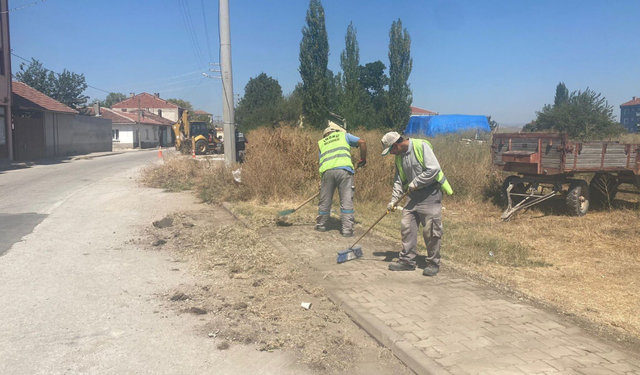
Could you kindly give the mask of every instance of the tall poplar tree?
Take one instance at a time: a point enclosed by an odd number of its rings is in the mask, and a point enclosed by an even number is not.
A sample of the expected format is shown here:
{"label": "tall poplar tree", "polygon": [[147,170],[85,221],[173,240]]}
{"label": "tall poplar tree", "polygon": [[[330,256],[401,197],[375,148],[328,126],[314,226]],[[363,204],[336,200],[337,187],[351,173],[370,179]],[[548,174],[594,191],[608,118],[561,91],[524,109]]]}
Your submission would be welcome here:
{"label": "tall poplar tree", "polygon": [[400,131],[407,125],[411,113],[412,93],[408,83],[408,79],[412,69],[412,59],[410,53],[411,40],[408,31],[402,28],[402,21],[399,19],[393,22],[390,30],[389,55],[390,64],[389,67],[389,117],[392,127]]}
{"label": "tall poplar tree", "polygon": [[554,100],[554,106],[558,106],[562,104],[567,103],[569,100],[569,92],[566,86],[563,82],[561,82],[557,85],[556,90],[556,92]]}
{"label": "tall poplar tree", "polygon": [[302,108],[305,122],[316,128],[323,128],[326,124],[329,103],[328,88],[329,78],[327,66],[328,66],[329,47],[325,21],[325,13],[320,0],[311,0],[306,17],[306,25],[302,30],[303,37],[300,46],[300,53],[299,57],[300,63],[299,71],[302,79]]}
{"label": "tall poplar tree", "polygon": [[349,24],[345,38],[345,48],[340,57],[340,65],[343,71],[343,79],[344,95],[341,108],[341,114],[347,120],[347,124],[357,126],[363,126],[365,121],[364,114],[366,110],[365,92],[360,83],[359,46],[357,39],[357,33],[352,23]]}

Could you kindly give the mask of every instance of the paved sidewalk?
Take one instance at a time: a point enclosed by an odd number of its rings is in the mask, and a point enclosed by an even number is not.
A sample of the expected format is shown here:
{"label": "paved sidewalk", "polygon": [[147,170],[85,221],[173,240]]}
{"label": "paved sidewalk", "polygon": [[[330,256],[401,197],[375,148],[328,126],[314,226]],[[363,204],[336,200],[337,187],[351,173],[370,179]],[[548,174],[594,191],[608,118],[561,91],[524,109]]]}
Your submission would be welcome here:
{"label": "paved sidewalk", "polygon": [[[392,249],[397,250],[400,245],[368,234],[361,242],[365,258],[336,265],[336,251],[348,248],[355,239],[344,239],[335,231],[320,233],[307,226],[262,228],[261,233],[270,243],[291,255],[300,264],[308,266],[309,275],[326,288],[332,300],[343,307],[359,325],[382,343],[418,374],[475,374],[482,375],[563,374],[640,375],[640,354],[630,352],[615,344],[593,336],[577,326],[559,316],[514,299],[470,280],[458,278],[448,272],[445,263],[440,274],[434,278],[423,277],[420,268],[415,271],[393,272],[387,270]],[[363,233],[361,227],[355,235]],[[442,250],[446,252],[446,242]]]}

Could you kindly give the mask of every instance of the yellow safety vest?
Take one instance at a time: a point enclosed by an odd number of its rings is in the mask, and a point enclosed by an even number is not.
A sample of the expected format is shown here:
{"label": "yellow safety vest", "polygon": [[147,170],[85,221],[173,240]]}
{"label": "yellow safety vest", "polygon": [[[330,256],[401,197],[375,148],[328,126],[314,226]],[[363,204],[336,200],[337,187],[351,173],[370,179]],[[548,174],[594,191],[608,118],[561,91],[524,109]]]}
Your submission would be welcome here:
{"label": "yellow safety vest", "polygon": [[319,172],[321,176],[325,171],[340,167],[349,167],[353,169],[353,164],[351,158],[350,146],[346,139],[346,133],[342,132],[334,132],[317,142],[320,150],[319,167]]}
{"label": "yellow safety vest", "polygon": [[[429,141],[425,140],[417,139],[411,139],[412,141],[414,153],[419,163],[425,168],[424,157],[424,153],[422,145],[423,142],[428,144],[431,149],[433,148]],[[436,181],[441,185],[441,190],[448,195],[452,195],[453,191],[444,174],[441,170],[436,177]],[[402,159],[400,154],[395,155],[395,161],[398,172],[402,182],[405,191],[408,187],[409,182],[407,180],[402,167]]]}

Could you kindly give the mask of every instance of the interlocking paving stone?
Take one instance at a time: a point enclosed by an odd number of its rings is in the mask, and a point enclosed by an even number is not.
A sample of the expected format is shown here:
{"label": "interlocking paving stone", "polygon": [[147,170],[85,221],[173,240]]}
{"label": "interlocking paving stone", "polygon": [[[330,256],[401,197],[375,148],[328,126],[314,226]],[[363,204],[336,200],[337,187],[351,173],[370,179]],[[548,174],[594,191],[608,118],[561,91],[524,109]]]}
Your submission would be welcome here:
{"label": "interlocking paving stone", "polygon": [[[340,290],[349,304],[367,313],[375,324],[397,341],[381,340],[394,343],[391,350],[406,350],[403,355],[423,356],[409,361],[419,368],[413,369],[418,373],[439,373],[453,375],[532,375],[586,375],[609,374],[640,375],[640,355],[621,350],[614,344],[591,335],[564,318],[533,306],[524,301],[514,299],[476,282],[447,274],[446,261],[438,277],[424,278],[419,269],[414,272],[392,272],[387,270],[388,263],[380,261],[387,255],[377,256],[373,253],[384,254],[390,249],[397,249],[397,244],[372,236],[362,239],[363,247],[367,248],[364,261],[359,260],[340,264],[335,264],[335,256],[322,247],[322,234],[316,234],[310,226],[308,231],[315,244],[305,248],[303,258],[309,262],[308,272],[316,272],[324,286]],[[275,240],[294,254],[299,252],[299,239],[305,235],[302,231],[292,238],[289,228],[269,228],[264,235]]]}

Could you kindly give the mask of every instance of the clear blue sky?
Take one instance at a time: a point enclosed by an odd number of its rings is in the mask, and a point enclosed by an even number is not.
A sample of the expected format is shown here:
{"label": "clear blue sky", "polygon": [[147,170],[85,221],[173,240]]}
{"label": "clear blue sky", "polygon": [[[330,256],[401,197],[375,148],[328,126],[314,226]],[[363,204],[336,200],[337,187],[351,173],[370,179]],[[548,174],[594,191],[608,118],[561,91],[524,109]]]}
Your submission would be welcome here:
{"label": "clear blue sky", "polygon": [[[361,64],[380,60],[388,66],[388,33],[392,22],[400,17],[412,40],[413,69],[409,80],[414,98],[413,105],[446,114],[458,113],[491,115],[502,124],[523,124],[532,120],[544,104],[552,102],[557,84],[562,80],[571,91],[589,88],[603,94],[614,107],[614,114],[619,117],[619,105],[640,94],[640,51],[637,40],[640,34],[640,0],[603,1],[585,0],[488,1],[484,0],[436,1],[414,0],[324,0],[330,51],[329,68],[337,73],[347,27],[351,21],[357,30]],[[214,0],[114,0],[104,1],[49,0],[10,14],[12,52],[27,59],[34,57],[53,71],[71,70],[85,75],[88,84],[104,90],[126,93],[159,92],[163,98],[177,97],[190,101],[195,107],[218,115],[222,115],[221,82],[201,76],[209,63],[219,61],[218,2]],[[298,53],[308,0],[230,0],[234,92],[241,95],[248,80],[263,72],[278,80],[286,94],[291,92],[300,79]],[[187,18],[195,39],[192,46],[183,17],[186,7],[190,13]],[[9,0],[9,8],[18,8],[38,0]],[[104,98],[107,93],[89,88],[85,93],[93,98]],[[14,74],[23,60],[14,57],[12,61]]]}

